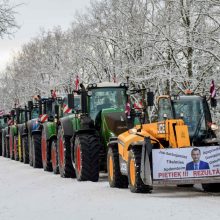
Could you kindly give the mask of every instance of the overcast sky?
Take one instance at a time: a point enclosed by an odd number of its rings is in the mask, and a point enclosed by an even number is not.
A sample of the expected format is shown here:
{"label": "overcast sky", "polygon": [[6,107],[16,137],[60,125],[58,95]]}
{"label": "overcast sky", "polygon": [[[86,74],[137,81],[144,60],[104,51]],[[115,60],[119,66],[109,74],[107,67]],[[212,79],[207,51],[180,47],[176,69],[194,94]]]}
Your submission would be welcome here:
{"label": "overcast sky", "polygon": [[11,39],[0,39],[0,70],[4,69],[6,64],[12,56],[12,54],[20,49],[22,44],[29,41],[32,38],[38,35],[40,28],[51,29],[55,26],[60,25],[64,30],[68,28],[71,22],[76,11],[85,11],[85,8],[90,5],[90,0],[9,0],[14,5],[24,3],[15,10],[19,13],[16,16],[16,21],[21,27],[14,35]]}

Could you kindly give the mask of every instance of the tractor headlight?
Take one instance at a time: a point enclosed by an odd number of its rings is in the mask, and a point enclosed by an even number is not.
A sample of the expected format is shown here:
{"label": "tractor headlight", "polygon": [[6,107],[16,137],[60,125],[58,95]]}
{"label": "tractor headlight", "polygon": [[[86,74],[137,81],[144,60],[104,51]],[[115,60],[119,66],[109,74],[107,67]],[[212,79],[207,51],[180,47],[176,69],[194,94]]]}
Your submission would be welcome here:
{"label": "tractor headlight", "polygon": [[133,134],[136,135],[137,133],[137,129],[135,128],[131,129],[128,130],[129,134]]}
{"label": "tractor headlight", "polygon": [[92,97],[92,91],[88,91],[87,95],[90,97],[91,95]]}
{"label": "tractor headlight", "polygon": [[120,86],[123,87],[125,86],[125,83],[121,83]]}
{"label": "tractor headlight", "polygon": [[92,88],[93,86],[94,85],[90,84],[89,83],[88,88]]}
{"label": "tractor headlight", "polygon": [[94,87],[97,87],[97,84],[95,83],[94,82],[92,86]]}
{"label": "tractor headlight", "polygon": [[213,130],[214,131],[219,129],[218,125],[215,124],[211,124],[211,130]]}

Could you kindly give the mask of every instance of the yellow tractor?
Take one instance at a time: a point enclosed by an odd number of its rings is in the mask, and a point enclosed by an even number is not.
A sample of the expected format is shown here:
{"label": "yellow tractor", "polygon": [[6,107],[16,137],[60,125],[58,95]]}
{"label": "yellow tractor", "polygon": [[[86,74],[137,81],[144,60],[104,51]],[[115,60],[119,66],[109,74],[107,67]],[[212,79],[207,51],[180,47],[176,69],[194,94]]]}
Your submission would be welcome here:
{"label": "yellow tractor", "polygon": [[157,122],[139,125],[119,135],[117,141],[109,142],[107,159],[108,165],[108,179],[111,187],[125,188],[129,185],[131,192],[140,193],[152,192],[153,185],[163,184],[176,185],[201,183],[205,191],[220,191],[220,150],[219,141],[216,137],[214,130],[218,129],[218,126],[212,122],[211,116],[206,98],[194,95],[183,95],[181,96],[161,96],[158,100],[158,117]]}

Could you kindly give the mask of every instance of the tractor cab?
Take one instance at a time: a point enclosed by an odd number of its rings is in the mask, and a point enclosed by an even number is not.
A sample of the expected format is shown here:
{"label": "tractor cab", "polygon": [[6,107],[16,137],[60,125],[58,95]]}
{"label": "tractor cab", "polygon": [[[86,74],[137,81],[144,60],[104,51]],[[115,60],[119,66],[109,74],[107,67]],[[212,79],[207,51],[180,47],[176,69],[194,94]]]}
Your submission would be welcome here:
{"label": "tractor cab", "polygon": [[126,93],[127,89],[127,85],[123,83],[119,84],[113,83],[101,83],[97,84],[89,84],[87,88],[88,90],[88,114],[89,112],[91,118],[95,121],[96,118],[100,112],[109,109],[114,112],[114,110],[124,112],[127,100],[127,96]]}
{"label": "tractor cab", "polygon": [[191,142],[196,143],[201,145],[200,140],[205,140],[208,138],[215,138],[215,135],[213,131],[216,128],[212,122],[211,115],[208,104],[205,97],[194,95],[182,95],[180,96],[163,96],[159,97],[158,104],[158,121],[162,121],[168,119],[182,119],[188,127],[189,134]]}
{"label": "tractor cab", "polygon": [[0,129],[5,129],[3,128],[7,127],[7,123],[8,119],[10,116],[6,114],[2,116],[0,116]]}

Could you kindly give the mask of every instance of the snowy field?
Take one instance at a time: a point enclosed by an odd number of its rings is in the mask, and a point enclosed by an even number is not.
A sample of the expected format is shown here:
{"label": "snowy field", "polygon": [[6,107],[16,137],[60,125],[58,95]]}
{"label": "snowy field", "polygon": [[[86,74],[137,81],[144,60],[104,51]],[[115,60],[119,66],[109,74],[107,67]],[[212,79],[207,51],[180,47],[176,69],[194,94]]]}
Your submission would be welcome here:
{"label": "snowy field", "polygon": [[107,219],[112,220],[122,219],[130,220],[147,219],[151,220],[166,219],[182,219],[187,220],[192,219],[207,220],[220,219],[220,193],[214,194],[202,192],[199,186],[195,188],[163,187],[156,187],[152,194],[133,194],[127,189],[114,189],[109,187],[106,175],[102,174],[99,183],[83,182],[78,182],[74,179],[63,179],[58,175],[54,175],[41,169],[34,169],[30,166],[1,157],[0,158],[0,220],[65,220],[69,219],[74,220],[103,220]]}

